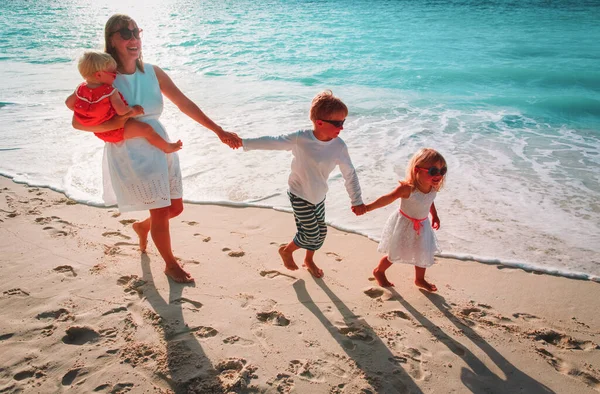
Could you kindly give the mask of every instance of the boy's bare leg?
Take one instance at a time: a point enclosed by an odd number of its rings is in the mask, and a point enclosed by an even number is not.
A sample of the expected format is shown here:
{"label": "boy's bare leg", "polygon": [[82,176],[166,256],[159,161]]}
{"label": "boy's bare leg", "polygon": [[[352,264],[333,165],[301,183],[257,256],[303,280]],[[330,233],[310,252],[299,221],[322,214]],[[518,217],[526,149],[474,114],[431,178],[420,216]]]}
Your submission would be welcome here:
{"label": "boy's bare leg", "polygon": [[303,266],[310,272],[312,276],[316,278],[320,278],[324,276],[324,273],[322,269],[315,265],[314,258],[315,251],[313,250],[307,250],[306,255]]}
{"label": "boy's bare leg", "polygon": [[155,131],[150,125],[131,118],[125,123],[124,130],[124,138],[128,139],[141,137],[146,139],[149,143],[166,153],[176,152],[182,148],[182,143],[180,139],[175,143],[171,143],[166,141],[158,134]]}
{"label": "boy's bare leg", "polygon": [[415,284],[419,287],[431,292],[433,292],[437,291],[437,287],[433,284],[428,282],[424,279],[426,269],[424,268],[415,266]]}
{"label": "boy's bare leg", "polygon": [[297,270],[298,267],[293,258],[293,252],[300,248],[292,241],[287,245],[279,247],[279,253],[283,261],[285,267],[290,270]]}
{"label": "boy's bare leg", "polygon": [[394,287],[393,283],[389,282],[384,272],[393,264],[389,261],[388,256],[384,256],[380,261],[377,267],[373,270],[373,274],[378,283],[382,287]]}

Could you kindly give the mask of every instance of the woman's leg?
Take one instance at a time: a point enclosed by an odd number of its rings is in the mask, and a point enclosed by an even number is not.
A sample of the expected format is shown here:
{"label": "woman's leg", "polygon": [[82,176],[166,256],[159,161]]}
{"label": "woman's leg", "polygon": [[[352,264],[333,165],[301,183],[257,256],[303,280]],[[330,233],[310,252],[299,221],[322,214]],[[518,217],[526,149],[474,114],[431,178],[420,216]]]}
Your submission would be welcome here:
{"label": "woman's leg", "polygon": [[[133,229],[137,234],[139,239],[140,251],[143,253],[145,253],[147,247],[148,235],[150,231],[151,227],[151,220],[152,222],[151,216],[143,221],[137,222],[132,225]],[[183,210],[183,203],[182,199],[172,199],[169,207],[169,219],[173,218],[179,215]]]}

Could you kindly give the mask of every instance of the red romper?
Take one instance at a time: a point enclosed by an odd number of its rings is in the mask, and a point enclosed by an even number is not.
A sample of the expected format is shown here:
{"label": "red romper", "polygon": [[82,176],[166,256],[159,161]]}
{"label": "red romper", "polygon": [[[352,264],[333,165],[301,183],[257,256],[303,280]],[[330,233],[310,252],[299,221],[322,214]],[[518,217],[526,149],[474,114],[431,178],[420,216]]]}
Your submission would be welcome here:
{"label": "red romper", "polygon": [[[76,93],[76,100],[74,110],[75,117],[82,125],[89,126],[94,126],[102,124],[112,118],[117,114],[110,101],[110,97],[116,89],[110,85],[104,84],[96,88],[90,89],[85,82],[78,86]],[[119,142],[124,140],[124,128],[121,128],[101,133],[94,133],[97,137],[106,142]],[[119,91],[119,94],[126,105],[128,104]]]}

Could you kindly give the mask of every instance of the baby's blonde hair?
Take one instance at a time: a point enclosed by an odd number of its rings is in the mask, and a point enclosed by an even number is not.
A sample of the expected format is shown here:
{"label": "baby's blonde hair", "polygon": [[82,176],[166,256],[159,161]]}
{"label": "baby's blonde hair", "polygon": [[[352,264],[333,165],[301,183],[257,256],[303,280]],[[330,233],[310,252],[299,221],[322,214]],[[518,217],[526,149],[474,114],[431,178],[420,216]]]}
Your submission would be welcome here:
{"label": "baby's blonde hair", "polygon": [[96,51],[88,51],[83,54],[80,58],[78,64],[78,69],[80,73],[84,79],[93,79],[93,77],[96,72],[103,71],[109,69],[116,69],[117,63],[110,54],[102,52]]}
{"label": "baby's blonde hair", "polygon": [[[417,187],[417,167],[427,167],[435,164],[440,163],[441,167],[446,167],[446,159],[438,152],[431,148],[422,148],[412,156],[406,169],[406,176],[404,182],[415,188]],[[445,180],[445,176],[443,176],[438,189],[442,188]]]}
{"label": "baby's blonde hair", "polygon": [[338,113],[343,113],[346,117],[348,113],[348,107],[338,97],[334,96],[331,90],[325,90],[314,97],[311,104],[310,113],[310,119],[314,122],[319,119],[326,120],[332,115]]}

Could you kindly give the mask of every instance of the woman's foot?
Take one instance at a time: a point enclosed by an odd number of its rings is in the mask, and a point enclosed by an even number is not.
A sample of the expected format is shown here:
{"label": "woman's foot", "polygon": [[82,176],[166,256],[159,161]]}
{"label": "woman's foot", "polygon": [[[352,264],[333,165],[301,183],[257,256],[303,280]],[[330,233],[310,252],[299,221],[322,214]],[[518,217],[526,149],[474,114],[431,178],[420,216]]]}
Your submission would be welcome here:
{"label": "woman's foot", "polygon": [[147,252],[146,251],[148,240],[149,229],[145,229],[141,222],[137,222],[132,225],[133,230],[135,231],[138,236],[139,240],[139,244],[140,250],[143,253]]}
{"label": "woman's foot", "polygon": [[380,287],[394,287],[393,283],[389,282],[385,274],[385,271],[379,271],[376,267],[373,271],[373,275],[378,283]]}
{"label": "woman's foot", "polygon": [[323,270],[316,266],[316,264],[312,261],[306,261],[305,259],[303,266],[304,267],[310,272],[313,277],[317,278],[321,278],[325,275],[324,274]]}
{"label": "woman's foot", "polygon": [[437,287],[433,284],[428,282],[424,279],[416,279],[415,281],[415,285],[420,288],[422,288],[430,292],[435,292],[437,291]]}
{"label": "woman's foot", "polygon": [[164,271],[165,274],[176,282],[181,283],[187,283],[194,282],[194,278],[192,277],[190,273],[186,272],[178,263],[173,263],[171,264],[167,264]]}
{"label": "woman's foot", "polygon": [[286,252],[286,246],[284,245],[279,248],[279,253],[283,261],[285,267],[290,270],[296,270],[299,268],[298,267],[293,258],[293,257],[292,253]]}

